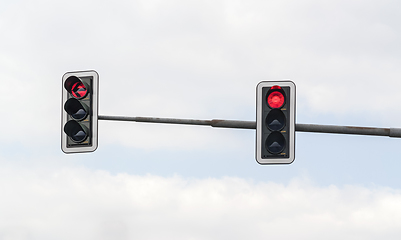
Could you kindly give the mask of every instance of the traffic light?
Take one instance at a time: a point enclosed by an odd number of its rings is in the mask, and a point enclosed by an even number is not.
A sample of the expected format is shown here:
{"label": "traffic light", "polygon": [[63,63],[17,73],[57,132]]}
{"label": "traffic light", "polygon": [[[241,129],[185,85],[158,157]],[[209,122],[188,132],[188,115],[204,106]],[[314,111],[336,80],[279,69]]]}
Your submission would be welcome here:
{"label": "traffic light", "polygon": [[98,145],[98,87],[99,77],[96,71],[80,71],[78,72],[69,72],[64,74],[62,78],[62,124],[61,135],[62,151],[65,153],[70,153],[91,152],[95,151]]}
{"label": "traffic light", "polygon": [[256,119],[256,159],[259,164],[289,164],[293,162],[295,158],[295,103],[296,93],[295,84],[291,81],[264,81],[257,84]]}

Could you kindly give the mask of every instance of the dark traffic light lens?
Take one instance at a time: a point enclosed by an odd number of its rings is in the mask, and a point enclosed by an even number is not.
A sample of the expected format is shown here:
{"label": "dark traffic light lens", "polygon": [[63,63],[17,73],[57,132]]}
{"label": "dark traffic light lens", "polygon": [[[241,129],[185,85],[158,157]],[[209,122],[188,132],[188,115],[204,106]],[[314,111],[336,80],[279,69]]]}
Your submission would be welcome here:
{"label": "dark traffic light lens", "polygon": [[84,126],[80,124],[74,120],[71,120],[67,122],[64,127],[64,131],[74,142],[78,143],[82,142],[86,139],[88,135],[88,131],[85,126]]}
{"label": "dark traffic light lens", "polygon": [[286,146],[286,142],[284,137],[280,132],[276,131],[274,131],[267,137],[265,145],[267,150],[271,153],[275,154],[279,154],[280,153],[284,150]]}
{"label": "dark traffic light lens", "polygon": [[273,131],[278,131],[282,130],[285,126],[286,120],[286,118],[284,114],[281,110],[277,109],[272,109],[268,114],[266,118],[266,124],[269,129]]}
{"label": "dark traffic light lens", "polygon": [[268,95],[267,100],[268,105],[272,108],[281,108],[283,105],[285,101],[284,95],[281,92],[277,91],[273,91]]}
{"label": "dark traffic light lens", "polygon": [[74,98],[70,98],[65,104],[64,107],[65,111],[74,119],[79,121],[85,119],[88,114],[88,106]]}
{"label": "dark traffic light lens", "polygon": [[64,86],[67,91],[72,94],[75,98],[80,99],[85,97],[88,93],[88,89],[85,85],[78,77],[75,76],[71,76],[66,79]]}
{"label": "dark traffic light lens", "polygon": [[70,137],[76,142],[81,142],[86,139],[87,134],[86,134],[84,130],[80,130],[76,132]]}

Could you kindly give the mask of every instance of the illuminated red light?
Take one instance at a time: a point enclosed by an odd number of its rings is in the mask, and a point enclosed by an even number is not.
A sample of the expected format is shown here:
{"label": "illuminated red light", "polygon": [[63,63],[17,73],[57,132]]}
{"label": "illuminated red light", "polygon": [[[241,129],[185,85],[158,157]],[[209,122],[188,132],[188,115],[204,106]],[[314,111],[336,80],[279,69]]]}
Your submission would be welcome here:
{"label": "illuminated red light", "polygon": [[85,97],[87,93],[87,89],[86,88],[82,82],[77,82],[75,83],[74,83],[71,89],[71,94],[75,97],[79,99]]}
{"label": "illuminated red light", "polygon": [[[272,108],[279,108],[283,106],[285,100],[283,94],[281,92],[277,91],[274,91],[270,93],[267,98],[268,105]],[[280,89],[281,89],[278,85],[277,87]],[[273,86],[275,87],[277,86]],[[278,88],[274,88],[276,89]]]}

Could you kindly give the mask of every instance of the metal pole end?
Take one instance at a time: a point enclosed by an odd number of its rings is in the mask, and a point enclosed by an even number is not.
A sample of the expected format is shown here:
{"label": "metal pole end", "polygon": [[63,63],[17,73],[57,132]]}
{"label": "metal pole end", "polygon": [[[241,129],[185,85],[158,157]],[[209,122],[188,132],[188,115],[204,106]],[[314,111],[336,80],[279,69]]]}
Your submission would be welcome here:
{"label": "metal pole end", "polygon": [[396,137],[401,138],[401,128],[390,128],[390,131],[389,136],[392,137]]}

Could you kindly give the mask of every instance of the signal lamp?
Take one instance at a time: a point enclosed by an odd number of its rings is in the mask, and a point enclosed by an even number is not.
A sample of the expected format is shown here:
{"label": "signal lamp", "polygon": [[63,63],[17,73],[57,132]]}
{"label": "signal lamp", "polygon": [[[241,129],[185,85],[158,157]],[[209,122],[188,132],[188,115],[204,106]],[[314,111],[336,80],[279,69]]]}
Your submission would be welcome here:
{"label": "signal lamp", "polygon": [[67,122],[64,127],[64,132],[76,143],[80,143],[84,141],[88,136],[88,130],[86,126],[82,125],[75,121],[73,120],[71,120]]}
{"label": "signal lamp", "polygon": [[278,131],[282,130],[285,126],[286,122],[286,118],[284,112],[278,109],[273,109],[267,114],[266,121],[266,126],[272,131]]}
{"label": "signal lamp", "polygon": [[81,102],[74,98],[71,98],[67,100],[67,101],[64,105],[64,110],[74,119],[78,121],[82,120],[86,118],[88,114],[89,108],[85,103]]}
{"label": "signal lamp", "polygon": [[[277,90],[277,88],[271,88],[270,93],[268,93],[267,100],[268,105],[272,108],[281,108],[285,102],[285,98],[283,93],[280,87],[280,90]],[[277,85],[276,87],[278,87]]]}
{"label": "signal lamp", "polygon": [[82,99],[84,97],[88,94],[88,87],[89,87],[87,83],[81,81],[81,79],[76,76],[71,76],[67,78],[64,85],[66,90],[70,93],[72,94],[72,96],[78,99]]}
{"label": "signal lamp", "polygon": [[257,86],[257,93],[256,140],[256,159],[259,164],[288,164],[293,162],[295,158],[295,84],[290,81],[262,81]]}
{"label": "signal lamp", "polygon": [[78,72],[67,72],[62,78],[62,123],[61,140],[63,152],[70,153],[91,152],[97,150],[98,140],[98,83],[99,79],[98,74],[94,71],[82,71]]}

